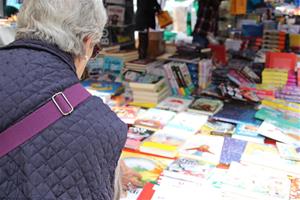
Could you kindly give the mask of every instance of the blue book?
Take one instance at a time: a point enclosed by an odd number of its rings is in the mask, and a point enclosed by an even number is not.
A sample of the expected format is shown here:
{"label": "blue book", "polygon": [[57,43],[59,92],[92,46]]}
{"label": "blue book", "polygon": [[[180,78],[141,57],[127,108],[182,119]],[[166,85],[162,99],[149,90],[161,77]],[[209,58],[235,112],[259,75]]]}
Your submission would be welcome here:
{"label": "blue book", "polygon": [[216,120],[223,121],[231,123],[242,124],[247,124],[256,126],[260,126],[262,124],[262,120],[254,118],[257,111],[254,107],[255,106],[244,103],[234,102],[230,102],[232,103],[225,103],[223,109],[212,117]]}
{"label": "blue book", "polygon": [[117,95],[123,92],[124,90],[124,86],[119,82],[114,82],[100,81],[88,80],[84,80],[86,81],[82,81],[82,84],[86,89],[95,91],[103,93],[107,93],[113,95]]}
{"label": "blue book", "polygon": [[240,162],[242,154],[244,153],[247,143],[246,141],[236,139],[228,137],[225,137],[222,149],[221,157],[220,159],[220,163],[225,164],[229,164],[232,162]]}

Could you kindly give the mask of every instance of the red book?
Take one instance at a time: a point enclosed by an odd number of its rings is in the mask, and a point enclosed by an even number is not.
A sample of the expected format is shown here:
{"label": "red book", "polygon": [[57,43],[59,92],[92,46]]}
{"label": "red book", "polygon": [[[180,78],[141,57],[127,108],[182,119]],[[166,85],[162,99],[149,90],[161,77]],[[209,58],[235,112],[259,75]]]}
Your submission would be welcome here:
{"label": "red book", "polygon": [[145,184],[145,185],[141,193],[137,199],[138,200],[151,200],[153,196],[155,191],[153,190],[154,184],[150,183],[149,183]]}

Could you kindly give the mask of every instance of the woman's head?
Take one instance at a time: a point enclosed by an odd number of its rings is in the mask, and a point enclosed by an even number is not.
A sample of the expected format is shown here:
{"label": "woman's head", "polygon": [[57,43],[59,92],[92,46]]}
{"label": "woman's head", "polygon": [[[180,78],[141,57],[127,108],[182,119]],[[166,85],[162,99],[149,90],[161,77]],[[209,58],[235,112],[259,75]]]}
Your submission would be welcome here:
{"label": "woman's head", "polygon": [[25,38],[42,40],[49,43],[57,45],[62,50],[71,54],[76,57],[83,57],[87,55],[86,40],[92,46],[100,42],[104,26],[107,20],[106,12],[104,8],[102,0],[24,0],[23,5],[18,16],[16,39],[23,39]]}

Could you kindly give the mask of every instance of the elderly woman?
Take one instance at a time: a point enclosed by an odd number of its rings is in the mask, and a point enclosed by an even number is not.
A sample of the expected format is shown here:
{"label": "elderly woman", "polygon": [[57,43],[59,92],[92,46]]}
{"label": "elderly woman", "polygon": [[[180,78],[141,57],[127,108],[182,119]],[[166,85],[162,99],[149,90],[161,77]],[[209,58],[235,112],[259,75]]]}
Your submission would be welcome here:
{"label": "elderly woman", "polygon": [[[34,131],[37,126],[42,126],[53,114],[54,110],[47,112],[41,117],[36,117],[28,124],[22,122],[31,117],[47,104],[53,104],[55,98],[60,99],[55,94],[72,88],[73,94],[67,97],[76,100],[76,94],[80,98],[83,94],[87,96],[73,109],[67,107],[68,112],[62,110],[59,119],[45,127],[35,135],[27,139],[0,156],[0,199],[5,200],[75,200],[79,199],[104,200],[114,198],[115,170],[126,139],[127,126],[98,98],[87,95],[79,85],[79,80],[89,59],[92,54],[94,46],[99,43],[106,20],[106,14],[101,0],[24,0],[23,6],[20,11],[18,18],[16,41],[0,50],[0,139],[2,134],[12,138],[9,134],[15,134],[15,139],[7,140],[9,144],[15,142]],[[17,130],[16,125],[27,126],[27,130]],[[0,142],[0,153],[6,150],[4,145]],[[77,92],[72,86],[80,88]],[[2,141],[8,138],[2,137]],[[21,131],[18,136],[17,131]],[[61,108],[57,105],[57,109]]]}

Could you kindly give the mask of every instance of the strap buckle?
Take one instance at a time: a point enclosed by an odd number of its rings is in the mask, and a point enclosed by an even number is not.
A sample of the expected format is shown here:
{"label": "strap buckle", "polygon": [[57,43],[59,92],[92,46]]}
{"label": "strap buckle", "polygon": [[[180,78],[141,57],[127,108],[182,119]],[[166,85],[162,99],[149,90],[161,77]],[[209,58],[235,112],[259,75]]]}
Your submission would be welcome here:
{"label": "strap buckle", "polygon": [[[67,98],[63,92],[59,92],[55,94],[52,97],[52,101],[53,101],[55,105],[63,116],[66,116],[70,114],[74,111],[74,108]],[[67,104],[70,110],[66,112],[65,113],[60,105],[59,106],[57,99],[56,101],[56,97],[60,97],[59,96],[63,97],[59,99],[63,99]]]}

